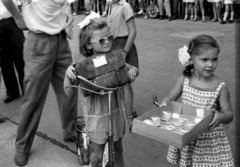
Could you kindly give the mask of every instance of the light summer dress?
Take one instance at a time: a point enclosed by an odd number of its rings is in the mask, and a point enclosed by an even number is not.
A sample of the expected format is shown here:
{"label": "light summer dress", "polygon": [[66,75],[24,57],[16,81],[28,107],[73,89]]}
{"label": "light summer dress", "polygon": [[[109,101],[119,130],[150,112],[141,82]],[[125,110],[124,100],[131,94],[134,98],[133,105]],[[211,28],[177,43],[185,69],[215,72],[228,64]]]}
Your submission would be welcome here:
{"label": "light summer dress", "polygon": [[[213,130],[200,134],[197,139],[193,141],[188,145],[184,147],[181,151],[177,148],[170,145],[169,148],[167,158],[168,162],[176,164],[180,161],[180,167],[234,167],[233,158],[230,145],[227,137],[222,126],[220,126],[213,129]],[[182,100],[183,103],[199,108],[211,109],[214,104],[219,104],[215,102],[218,101],[219,96],[219,92],[226,87],[225,83],[221,81],[216,87],[215,89],[205,89],[199,88],[193,85],[189,82],[189,78],[185,78],[183,87]]]}

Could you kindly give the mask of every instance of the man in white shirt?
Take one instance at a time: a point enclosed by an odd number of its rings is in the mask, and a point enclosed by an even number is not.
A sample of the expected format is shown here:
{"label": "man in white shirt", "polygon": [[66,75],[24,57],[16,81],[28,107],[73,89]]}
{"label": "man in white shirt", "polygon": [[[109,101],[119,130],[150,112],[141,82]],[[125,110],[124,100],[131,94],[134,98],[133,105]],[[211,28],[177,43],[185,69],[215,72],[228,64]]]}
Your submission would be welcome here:
{"label": "man in white shirt", "polygon": [[16,139],[16,153],[14,159],[15,163],[20,166],[26,165],[28,161],[28,156],[37,130],[41,115],[47,95],[50,83],[51,83],[57,96],[59,111],[62,122],[62,126],[64,134],[64,141],[73,141],[69,139],[75,138],[73,120],[77,115],[77,91],[71,96],[66,96],[63,89],[63,83],[66,70],[72,61],[71,53],[64,29],[69,25],[70,25],[73,20],[69,19],[66,23],[67,18],[63,11],[64,11],[67,4],[67,0],[23,0],[23,14],[24,22],[20,14],[16,9],[11,0],[2,0],[5,5],[13,16],[18,26],[23,29],[27,27],[29,30],[24,46],[25,74],[24,87],[25,85],[25,93],[21,109],[21,114]]}
{"label": "man in white shirt", "polygon": [[[8,103],[15,99],[19,97],[19,90],[18,81],[19,79],[19,82],[22,92],[23,95],[24,93],[23,87],[24,73],[23,48],[23,44],[25,39],[23,32],[19,29],[14,20],[12,17],[11,13],[6,9],[2,2],[2,0],[0,0],[0,53],[0,57],[2,64],[1,63],[2,70],[2,74],[5,85],[7,92],[7,96],[5,100],[4,99],[4,103]],[[14,67],[15,65],[18,76],[18,80],[17,81],[17,78],[15,72]],[[14,0],[14,5],[17,6],[17,0]]]}

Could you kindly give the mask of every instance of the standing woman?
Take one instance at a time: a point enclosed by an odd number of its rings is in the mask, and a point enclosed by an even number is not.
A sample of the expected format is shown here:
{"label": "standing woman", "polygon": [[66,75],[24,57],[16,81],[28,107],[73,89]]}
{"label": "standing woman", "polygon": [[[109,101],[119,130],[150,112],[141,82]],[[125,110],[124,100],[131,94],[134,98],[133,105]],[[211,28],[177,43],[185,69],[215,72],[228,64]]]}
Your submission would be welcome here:
{"label": "standing woman", "polygon": [[202,22],[206,22],[205,13],[204,4],[204,0],[195,0],[194,10],[195,16],[193,21],[196,22],[197,20],[197,15],[199,7],[199,3],[200,4],[200,8],[202,16]]}

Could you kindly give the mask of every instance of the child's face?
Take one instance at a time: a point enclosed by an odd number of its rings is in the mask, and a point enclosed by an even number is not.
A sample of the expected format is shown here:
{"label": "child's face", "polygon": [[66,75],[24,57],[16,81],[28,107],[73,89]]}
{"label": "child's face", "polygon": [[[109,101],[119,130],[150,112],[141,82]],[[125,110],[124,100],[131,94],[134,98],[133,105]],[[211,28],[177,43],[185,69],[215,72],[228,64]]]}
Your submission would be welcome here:
{"label": "child's face", "polygon": [[101,30],[97,30],[93,32],[90,42],[89,46],[93,51],[94,54],[105,53],[110,51],[112,46],[113,35],[110,34],[109,29],[110,28],[106,27]]}
{"label": "child's face", "polygon": [[200,76],[205,77],[209,77],[213,74],[217,67],[218,61],[218,50],[216,49],[209,49],[207,50],[203,50],[203,52],[199,55],[193,55],[193,57],[191,61],[193,63],[195,72]]}

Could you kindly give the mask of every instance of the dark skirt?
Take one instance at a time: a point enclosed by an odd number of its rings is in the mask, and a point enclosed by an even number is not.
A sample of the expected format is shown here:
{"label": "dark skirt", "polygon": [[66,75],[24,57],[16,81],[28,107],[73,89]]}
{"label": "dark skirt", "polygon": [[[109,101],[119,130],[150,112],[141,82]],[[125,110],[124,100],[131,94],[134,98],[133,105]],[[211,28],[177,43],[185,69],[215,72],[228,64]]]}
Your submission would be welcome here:
{"label": "dark skirt", "polygon": [[[135,45],[134,42],[126,58],[126,62],[131,65],[137,67],[139,70],[139,66],[138,55],[137,50]],[[112,47],[113,51],[115,49],[124,49],[125,45],[127,41],[127,37],[119,37],[115,38],[113,42]]]}

